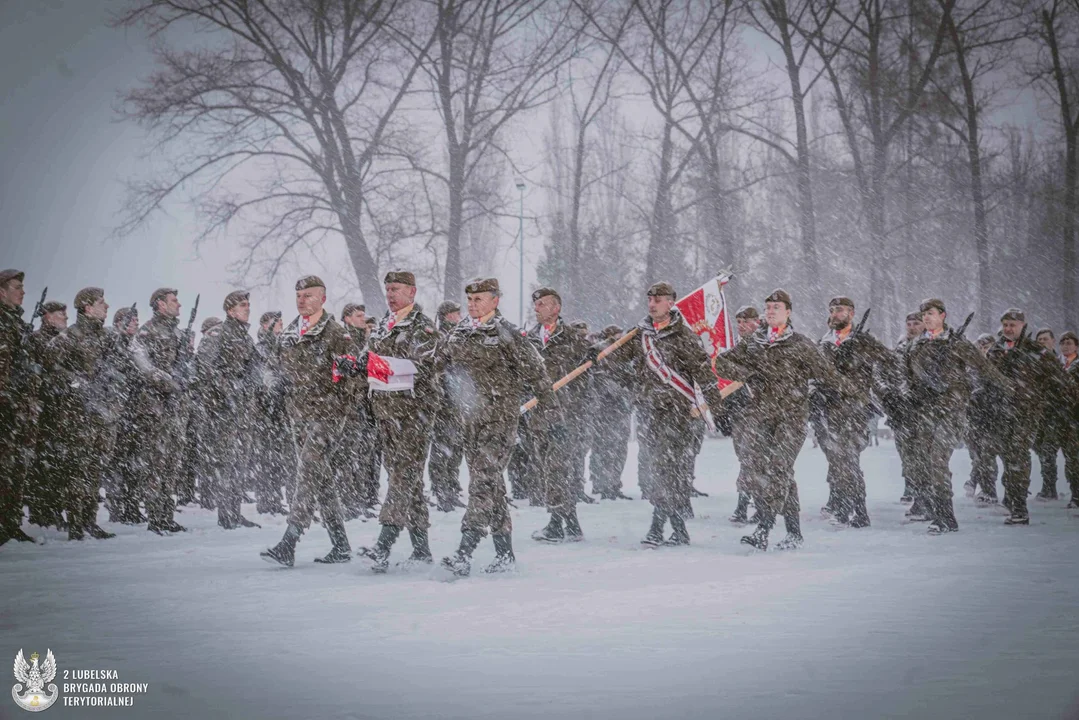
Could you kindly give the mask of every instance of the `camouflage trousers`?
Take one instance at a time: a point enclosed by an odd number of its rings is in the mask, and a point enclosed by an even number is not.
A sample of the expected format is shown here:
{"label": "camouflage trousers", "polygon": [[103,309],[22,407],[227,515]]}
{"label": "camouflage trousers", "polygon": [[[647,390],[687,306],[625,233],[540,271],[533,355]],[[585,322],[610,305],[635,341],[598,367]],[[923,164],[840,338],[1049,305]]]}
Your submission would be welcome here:
{"label": "camouflage trousers", "polygon": [[1047,418],[1041,425],[1034,442],[1034,449],[1039,459],[1042,481],[1042,491],[1056,495],[1058,476],[1057,458],[1058,451],[1062,449],[1062,442],[1065,431],[1064,422],[1054,418]]}
{"label": "camouflage trousers", "polygon": [[388,490],[379,515],[379,524],[426,531],[430,526],[428,505],[424,493],[423,476],[428,444],[428,425],[413,414],[398,419],[394,422],[381,422],[383,445],[383,460],[388,476]]}
{"label": "camouflage trousers", "polygon": [[379,443],[379,427],[369,408],[361,406],[346,419],[341,442],[335,464],[338,490],[342,503],[350,516],[358,515],[361,508],[372,508],[378,501],[378,481],[380,464],[372,470],[372,466],[378,461],[376,454]]}
{"label": "camouflage trousers", "polygon": [[567,436],[553,436],[547,432],[535,434],[530,471],[533,477],[529,484],[539,489],[544,503],[549,512],[568,512],[575,507],[577,499],[577,488],[572,466],[574,445],[574,441]]}
{"label": "camouflage trousers", "polygon": [[33,453],[32,437],[26,432],[25,424],[17,420],[12,413],[0,405],[0,538],[21,527],[23,517],[23,503],[26,477]]}
{"label": "camouflage trousers", "polygon": [[291,436],[290,423],[285,415],[260,412],[250,431],[250,453],[247,471],[255,491],[257,513],[281,512],[282,487],[290,504],[294,495],[297,463],[296,447]]}
{"label": "camouflage trousers", "polygon": [[341,422],[293,419],[293,439],[298,460],[296,485],[288,519],[288,523],[304,530],[310,527],[316,507],[320,510],[324,527],[343,526],[344,521],[331,459],[341,430]]}
{"label": "camouflage trousers", "polygon": [[735,454],[739,462],[739,471],[736,481],[736,489],[738,493],[751,494],[752,488],[747,468],[749,461],[748,454],[749,436],[748,425],[744,417],[731,418],[732,443]]}
{"label": "camouflage trousers", "polygon": [[611,413],[603,418],[601,426],[597,425],[593,438],[588,464],[593,493],[609,493],[620,492],[622,488],[621,477],[626,463],[631,429],[631,413]]}
{"label": "camouflage trousers", "polygon": [[1062,447],[1065,458],[1065,476],[1073,499],[1079,499],[1079,421],[1068,422],[1064,428],[1062,439]]}
{"label": "camouflage trousers", "polygon": [[464,453],[470,476],[467,507],[462,520],[462,531],[471,530],[485,536],[488,527],[494,535],[509,534],[512,530],[512,521],[507,502],[504,473],[507,467],[517,434],[517,423],[515,418],[491,422],[466,422],[463,429],[463,441]]}
{"label": "camouflage trousers", "polygon": [[800,417],[788,417],[772,418],[750,416],[746,421],[747,442],[743,449],[744,456],[747,460],[749,486],[763,527],[771,528],[777,515],[796,514],[801,511],[794,475],[794,464],[807,436],[808,431],[805,419]]}
{"label": "camouflage trousers", "polygon": [[1013,511],[1025,511],[1027,507],[1027,497],[1031,480],[1032,460],[1031,453],[1034,437],[1034,432],[1027,423],[1018,422],[1012,424],[1007,435],[997,439],[996,452],[1003,462],[1003,473],[1001,479],[1004,490],[1004,503]]}
{"label": "camouflage trousers", "polygon": [[461,436],[460,420],[452,415],[440,413],[434,422],[428,465],[432,493],[439,501],[446,502],[458,498],[462,490],[459,480],[460,468],[464,458]]}
{"label": "camouflage trousers", "polygon": [[216,420],[209,426],[201,441],[202,456],[207,461],[200,476],[208,479],[213,495],[218,515],[218,525],[228,528],[239,522],[246,478],[246,454],[247,444],[242,442],[240,434],[235,428],[243,421],[239,418],[230,418],[225,421],[226,413],[220,413],[220,420]]}
{"label": "camouflage trousers", "polygon": [[640,448],[638,459],[638,473],[642,486],[642,493],[647,492],[648,499],[656,509],[666,516],[675,515],[682,518],[692,518],[690,495],[697,447],[692,424],[700,421],[694,419],[683,408],[676,406],[658,412],[647,410],[641,413],[641,421],[638,433]]}
{"label": "camouflage trousers", "polygon": [[971,462],[971,473],[970,482],[974,485],[975,491],[979,491],[988,497],[997,498],[997,472],[996,453],[993,449],[993,442],[991,436],[982,430],[972,427],[967,433],[966,439]]}
{"label": "camouflage trousers", "polygon": [[860,455],[868,445],[869,438],[865,424],[856,422],[852,419],[848,421],[836,420],[827,421],[824,430],[817,433],[818,441],[828,463],[826,479],[833,493],[834,503],[833,508],[837,517],[846,518],[856,512],[865,512],[866,490],[864,475],[860,465]]}
{"label": "camouflage trousers", "polygon": [[917,460],[918,451],[912,440],[912,433],[906,426],[893,426],[896,449],[900,459],[902,476],[904,481],[904,488],[903,495],[913,497],[914,492],[913,475],[915,471],[913,466]]}
{"label": "camouflage trousers", "polygon": [[136,418],[134,435],[143,440],[132,460],[132,472],[145,504],[149,523],[154,526],[164,526],[173,522],[176,504],[172,496],[178,472],[178,466],[183,449],[181,431],[177,421],[168,415],[143,414]]}
{"label": "camouflage trousers", "polygon": [[109,428],[93,416],[83,415],[72,419],[72,426],[80,428],[78,434],[69,434],[60,445],[57,454],[58,465],[57,470],[58,476],[63,479],[62,494],[64,508],[67,514],[67,523],[71,530],[86,529],[96,524],[100,492],[103,482],[106,460],[111,454]]}
{"label": "camouflage trousers", "polygon": [[912,432],[911,439],[912,447],[917,448],[912,470],[912,489],[915,495],[922,498],[931,519],[940,524],[955,526],[950,460],[962,431],[963,421],[952,419],[943,413],[938,413],[930,408],[923,410],[918,422]]}

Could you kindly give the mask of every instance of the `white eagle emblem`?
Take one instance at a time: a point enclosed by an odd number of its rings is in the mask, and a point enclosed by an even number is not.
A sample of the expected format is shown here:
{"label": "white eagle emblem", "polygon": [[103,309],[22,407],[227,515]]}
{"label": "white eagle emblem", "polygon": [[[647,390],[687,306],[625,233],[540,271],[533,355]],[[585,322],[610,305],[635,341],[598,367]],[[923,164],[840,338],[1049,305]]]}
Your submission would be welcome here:
{"label": "white eagle emblem", "polygon": [[[14,674],[17,681],[12,690],[12,697],[19,706],[26,710],[33,712],[45,710],[55,702],[59,695],[56,684],[49,684],[56,677],[56,662],[50,648],[47,653],[44,663],[39,667],[38,663],[39,655],[35,652],[31,654],[29,664],[24,658],[22,648],[15,657],[14,666]],[[48,694],[44,691],[48,684]]]}

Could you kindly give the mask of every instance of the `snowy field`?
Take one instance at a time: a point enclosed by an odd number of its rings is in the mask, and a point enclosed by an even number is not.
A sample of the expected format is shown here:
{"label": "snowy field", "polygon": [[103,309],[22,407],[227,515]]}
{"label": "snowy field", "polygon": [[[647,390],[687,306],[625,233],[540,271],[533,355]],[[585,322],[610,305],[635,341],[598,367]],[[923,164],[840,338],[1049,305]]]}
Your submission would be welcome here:
{"label": "snowy field", "polygon": [[[579,507],[587,542],[568,546],[541,546],[528,536],[547,521],[543,509],[523,507],[513,513],[518,574],[441,582],[437,570],[372,576],[361,563],[322,567],[311,560],[329,550],[329,538],[319,525],[303,537],[294,570],[270,567],[257,554],[280,538],[285,520],[263,516],[261,530],[220,531],[214,513],[188,508],[177,518],[194,531],[164,539],[137,528],[111,526],[118,539],[68,544],[59,532],[25,528],[46,541],[42,547],[9,543],[0,549],[0,655],[53,649],[59,668],[117,669],[121,681],[150,683],[133,707],[92,710],[53,706],[46,718],[615,718],[629,720],[680,718],[979,718],[1079,718],[1079,514],[1058,503],[1031,502],[1031,526],[1005,528],[1003,511],[978,509],[961,492],[970,467],[965,449],[953,456],[960,533],[928,538],[925,524],[904,524],[898,458],[890,441],[864,454],[872,529],[835,529],[817,515],[827,495],[822,454],[807,444],[797,464],[806,547],[795,552],[759,554],[737,543],[744,530],[726,522],[735,504],[733,455],[730,440],[707,441],[698,462],[698,486],[712,496],[696,500],[690,548],[642,550],[637,543],[649,526],[650,506],[638,500]],[[430,542],[437,559],[456,548],[461,514],[434,513]],[[378,524],[354,521],[347,528],[354,547],[374,542]],[[0,717],[29,717],[6,696],[0,700]],[[476,553],[474,569],[482,568],[494,554],[488,538]],[[405,558],[411,547],[403,534],[393,559]],[[639,494],[628,469],[627,493]]]}

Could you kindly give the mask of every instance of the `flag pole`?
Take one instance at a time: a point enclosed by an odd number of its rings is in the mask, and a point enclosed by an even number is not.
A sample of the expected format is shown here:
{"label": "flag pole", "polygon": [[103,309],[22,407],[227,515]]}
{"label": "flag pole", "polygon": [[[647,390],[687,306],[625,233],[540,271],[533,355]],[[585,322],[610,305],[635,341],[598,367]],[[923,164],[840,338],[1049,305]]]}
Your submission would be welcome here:
{"label": "flag pole", "polygon": [[[552,391],[556,392],[584,373],[595,364],[591,361],[587,361],[557,381],[552,386]],[[600,361],[612,353],[637,335],[638,329],[633,328],[598,354],[596,362]],[[533,398],[521,406],[521,415],[536,407],[539,399]]]}

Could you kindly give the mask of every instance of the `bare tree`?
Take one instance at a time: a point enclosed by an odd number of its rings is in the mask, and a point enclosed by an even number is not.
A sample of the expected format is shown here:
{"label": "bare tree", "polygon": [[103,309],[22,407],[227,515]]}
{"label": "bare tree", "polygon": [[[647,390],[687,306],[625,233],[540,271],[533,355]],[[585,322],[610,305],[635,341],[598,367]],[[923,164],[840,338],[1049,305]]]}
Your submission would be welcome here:
{"label": "bare tree", "polygon": [[[404,0],[145,0],[117,19],[117,25],[144,27],[157,42],[154,51],[157,67],[144,84],[123,97],[125,113],[154,131],[170,160],[164,177],[134,184],[121,234],[135,229],[177,191],[191,190],[208,220],[201,238],[253,217],[246,271],[257,265],[260,252],[269,256],[259,268],[271,279],[292,250],[334,234],[342,237],[366,302],[378,309],[383,303],[377,265],[367,238],[376,210],[379,150],[393,129],[391,122],[419,67],[419,60],[401,50],[395,36],[417,34],[409,16],[415,5]],[[192,27],[207,40],[183,48],[166,42],[166,33],[174,27]],[[432,33],[413,42],[429,49],[436,36]]]}

